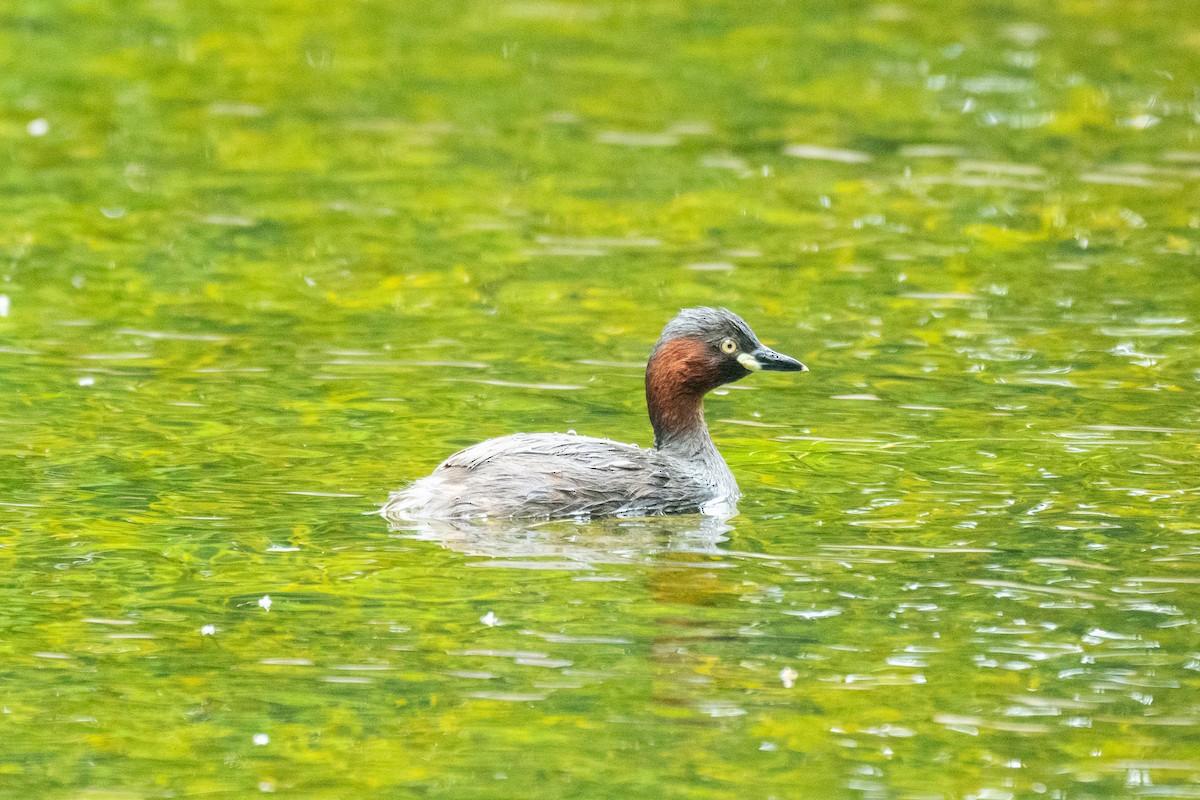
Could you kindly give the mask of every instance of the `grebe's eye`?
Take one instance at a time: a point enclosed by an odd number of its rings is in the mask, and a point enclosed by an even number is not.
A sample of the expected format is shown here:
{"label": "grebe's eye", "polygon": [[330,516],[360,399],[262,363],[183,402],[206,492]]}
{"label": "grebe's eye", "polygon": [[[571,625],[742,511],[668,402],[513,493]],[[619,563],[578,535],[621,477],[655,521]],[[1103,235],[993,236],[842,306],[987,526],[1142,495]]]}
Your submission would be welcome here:
{"label": "grebe's eye", "polygon": [[721,342],[720,349],[727,354],[734,354],[738,349],[738,344],[731,338],[726,338]]}

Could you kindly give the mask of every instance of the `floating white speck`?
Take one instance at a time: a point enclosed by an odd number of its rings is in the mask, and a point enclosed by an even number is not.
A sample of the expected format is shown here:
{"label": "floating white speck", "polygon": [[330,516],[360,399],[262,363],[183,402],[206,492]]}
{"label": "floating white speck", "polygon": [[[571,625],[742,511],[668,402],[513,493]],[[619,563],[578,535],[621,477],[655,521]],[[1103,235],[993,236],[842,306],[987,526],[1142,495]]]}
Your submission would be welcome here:
{"label": "floating white speck", "polygon": [[1131,128],[1138,130],[1144,130],[1158,124],[1162,119],[1148,114],[1143,114],[1127,119],[1121,120],[1119,124]]}
{"label": "floating white speck", "polygon": [[871,155],[866,153],[847,149],[828,148],[814,145],[798,144],[793,144],[785,147],[784,154],[792,157],[811,160],[830,161],[853,164],[866,163],[871,161]]}
{"label": "floating white speck", "polygon": [[256,220],[250,218],[232,215],[213,214],[200,217],[198,221],[208,224],[221,226],[242,227],[251,227],[257,224]]}
{"label": "floating white speck", "polygon": [[778,750],[777,745],[771,742],[767,741],[763,741],[760,745],[758,749],[762,751],[770,752]]}
{"label": "floating white speck", "polygon": [[933,144],[914,144],[901,147],[899,153],[902,157],[911,158],[947,158],[960,156],[964,153],[961,148],[953,146]]}
{"label": "floating white speck", "polygon": [[274,782],[265,780],[259,782],[258,787],[260,792],[269,793],[275,792],[276,786]]}
{"label": "floating white speck", "polygon": [[37,137],[43,136],[49,132],[50,126],[48,121],[43,118],[37,118],[27,123],[27,132],[30,136]]}
{"label": "floating white speck", "polygon": [[0,318],[7,317],[11,307],[11,301],[7,295],[0,294]]}
{"label": "floating white speck", "polygon": [[257,746],[264,746],[270,743],[270,736],[264,733],[255,733],[252,738],[253,744]]}
{"label": "floating white speck", "polygon": [[840,608],[834,607],[826,609],[792,610],[786,610],[782,612],[787,615],[797,617],[808,620],[815,620],[838,616],[842,613]]}
{"label": "floating white speck", "polygon": [[265,595],[259,599],[257,604],[266,611],[270,610],[272,604],[272,600],[269,595]]}
{"label": "floating white speck", "polygon": [[742,716],[746,714],[746,710],[726,702],[720,701],[701,703],[697,710],[713,718],[724,718]]}
{"label": "floating white speck", "polygon": [[799,673],[791,667],[785,667],[779,671],[779,677],[784,688],[790,689],[794,687],[795,680],[799,677]]}
{"label": "floating white speck", "polygon": [[89,387],[95,384],[95,378],[91,376],[85,376],[80,378],[77,382],[79,386],[84,387]]}
{"label": "floating white speck", "polygon": [[316,287],[316,282],[310,277],[304,276],[303,280],[307,286],[312,287]]}
{"label": "floating white speck", "polygon": [[671,147],[679,144],[679,136],[669,133],[651,133],[620,131],[604,131],[596,135],[596,141],[605,144],[632,147]]}
{"label": "floating white speck", "polygon": [[206,636],[215,635],[217,631],[215,625],[208,624],[203,626],[200,630],[202,636]]}
{"label": "floating white speck", "polygon": [[486,626],[493,627],[505,624],[491,611],[490,611],[480,618],[480,622]]}

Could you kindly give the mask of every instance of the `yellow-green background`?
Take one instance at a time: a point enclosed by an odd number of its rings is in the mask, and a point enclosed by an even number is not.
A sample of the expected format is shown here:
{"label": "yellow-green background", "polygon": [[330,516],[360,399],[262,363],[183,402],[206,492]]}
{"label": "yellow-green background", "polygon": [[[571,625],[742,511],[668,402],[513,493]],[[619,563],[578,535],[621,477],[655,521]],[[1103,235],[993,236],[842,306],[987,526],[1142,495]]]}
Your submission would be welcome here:
{"label": "yellow-green background", "polygon": [[[17,798],[304,797],[455,798],[776,798],[955,799],[1200,797],[1200,6],[1195,2],[729,1],[238,2],[11,1],[0,10],[0,796]],[[809,363],[810,375],[757,375],[707,403],[711,428],[744,490],[740,517],[459,531],[395,530],[363,513],[460,446],[514,430],[565,429],[648,444],[639,365],[662,325],[681,305],[733,307],[770,344]]]}

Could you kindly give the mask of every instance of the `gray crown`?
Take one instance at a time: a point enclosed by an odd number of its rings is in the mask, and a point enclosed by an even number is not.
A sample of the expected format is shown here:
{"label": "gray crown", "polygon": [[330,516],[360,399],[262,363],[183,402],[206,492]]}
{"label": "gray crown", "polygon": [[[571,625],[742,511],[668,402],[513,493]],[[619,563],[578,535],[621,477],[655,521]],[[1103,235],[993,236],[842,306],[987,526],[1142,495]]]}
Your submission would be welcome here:
{"label": "gray crown", "polygon": [[744,320],[736,314],[724,308],[695,307],[683,310],[665,326],[655,348],[672,339],[681,338],[689,338],[698,339],[715,344],[724,338],[731,337],[738,341],[740,346],[747,349],[752,349],[760,344],[755,334]]}

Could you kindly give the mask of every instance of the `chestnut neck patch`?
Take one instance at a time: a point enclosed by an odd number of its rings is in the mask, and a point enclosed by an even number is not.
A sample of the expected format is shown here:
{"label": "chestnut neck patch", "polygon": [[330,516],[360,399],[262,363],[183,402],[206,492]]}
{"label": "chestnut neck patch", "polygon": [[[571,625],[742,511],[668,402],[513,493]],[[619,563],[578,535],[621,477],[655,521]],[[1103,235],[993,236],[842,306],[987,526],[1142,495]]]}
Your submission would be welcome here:
{"label": "chestnut neck patch", "polygon": [[720,357],[712,352],[706,342],[690,338],[678,338],[667,341],[655,350],[647,367],[646,378],[646,395],[650,419],[654,429],[656,446],[660,446],[665,442],[704,428],[702,401],[704,395],[724,382]]}

